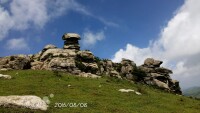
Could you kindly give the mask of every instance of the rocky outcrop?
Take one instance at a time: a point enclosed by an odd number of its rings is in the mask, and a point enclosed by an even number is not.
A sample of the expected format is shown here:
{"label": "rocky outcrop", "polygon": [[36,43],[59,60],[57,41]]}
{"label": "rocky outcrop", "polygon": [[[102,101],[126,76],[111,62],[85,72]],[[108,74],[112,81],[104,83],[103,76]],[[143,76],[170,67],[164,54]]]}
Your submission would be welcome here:
{"label": "rocky outcrop", "polygon": [[30,69],[31,65],[30,67],[30,57],[26,55],[14,55],[16,56],[11,56],[0,58],[0,69],[5,69],[10,70],[15,69],[19,70],[20,69]]}
{"label": "rocky outcrop", "polygon": [[122,65],[121,70],[121,74],[127,78],[129,80],[133,80],[134,78],[134,77],[133,73],[136,67],[136,65],[133,61],[126,59],[123,58],[121,62],[121,67]]}
{"label": "rocky outcrop", "polygon": [[43,111],[47,110],[48,105],[39,97],[35,96],[28,95],[26,96],[0,96],[0,106],[6,107],[10,107],[13,108],[11,107],[26,108],[32,109],[45,110]]}
{"label": "rocky outcrop", "polygon": [[147,58],[144,62],[144,64],[140,66],[136,66],[135,62],[128,59],[124,59],[119,63],[115,63],[110,60],[106,59],[100,59],[94,56],[93,53],[88,50],[81,50],[79,45],[78,40],[80,40],[80,35],[73,33],[67,33],[63,35],[62,39],[65,40],[63,49],[58,48],[54,45],[50,44],[45,46],[41,51],[33,55],[21,55],[11,56],[0,58],[0,70],[24,69],[42,70],[46,70],[59,71],[68,72],[79,76],[86,77],[97,78],[103,75],[114,77],[120,79],[125,79],[130,81],[141,82],[150,85],[154,85],[159,87],[165,90],[176,93],[181,94],[181,91],[179,86],[179,82],[171,79],[170,74],[172,74],[172,71],[163,67],[160,67],[163,62],[159,60],[156,60],[152,58]]}
{"label": "rocky outcrop", "polygon": [[150,85],[154,85],[166,90],[179,94],[181,94],[181,91],[179,86],[179,82],[175,80],[172,80],[170,76],[173,72],[170,70],[166,68],[160,67],[160,65],[164,62],[157,60],[152,59],[154,58],[148,58],[143,62],[145,63],[141,66],[139,66],[140,69],[144,71],[147,75],[148,76],[144,77],[144,81],[145,83]]}

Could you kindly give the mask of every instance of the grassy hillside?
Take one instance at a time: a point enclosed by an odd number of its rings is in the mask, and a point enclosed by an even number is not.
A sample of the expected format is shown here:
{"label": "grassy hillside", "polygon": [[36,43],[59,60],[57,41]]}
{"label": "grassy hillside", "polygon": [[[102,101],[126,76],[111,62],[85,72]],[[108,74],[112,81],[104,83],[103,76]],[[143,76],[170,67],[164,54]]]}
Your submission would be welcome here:
{"label": "grassy hillside", "polygon": [[[126,113],[189,113],[199,113],[200,109],[200,101],[177,95],[171,94],[144,85],[131,83],[127,81],[104,77],[99,79],[83,78],[78,77],[67,74],[60,73],[61,77],[54,73],[50,71],[42,71],[24,70],[18,71],[14,71],[2,72],[0,73],[12,75],[13,79],[9,80],[4,80],[0,79],[0,95],[35,95],[41,97],[48,96],[50,100],[50,106],[46,112],[51,113],[68,113],[66,112],[75,113],[107,113],[111,112]],[[42,111],[33,110],[18,108],[4,108],[0,107],[0,112],[4,113],[21,112],[44,112]],[[53,107],[58,103],[87,103],[87,107]],[[140,91],[143,95],[137,95],[132,92],[126,93],[122,93],[118,91],[121,88],[129,89],[128,88]],[[55,96],[51,98],[49,96],[51,93]]]}
{"label": "grassy hillside", "polygon": [[186,96],[197,97],[195,98],[200,98],[200,87],[191,87],[193,88],[189,88],[185,90],[183,90],[183,94]]}

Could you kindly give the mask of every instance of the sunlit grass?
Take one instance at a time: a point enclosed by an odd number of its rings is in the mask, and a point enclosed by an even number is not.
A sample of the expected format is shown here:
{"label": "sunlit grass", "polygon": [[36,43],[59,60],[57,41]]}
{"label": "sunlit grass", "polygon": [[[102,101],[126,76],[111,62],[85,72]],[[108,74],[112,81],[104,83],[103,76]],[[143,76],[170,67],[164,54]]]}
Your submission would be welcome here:
{"label": "sunlit grass", "polygon": [[[10,80],[0,79],[0,96],[15,95],[34,95],[38,96],[42,98],[46,96],[49,97],[51,103],[50,104],[47,112],[50,113],[76,113],[80,112],[91,113],[91,112],[98,113],[107,113],[111,112],[126,113],[199,113],[200,109],[200,101],[177,95],[168,93],[145,85],[140,84],[136,84],[123,80],[106,77],[101,78],[97,79],[85,78],[74,76],[69,74],[59,73],[62,76],[56,76],[54,72],[49,71],[21,70],[14,70],[16,71],[0,72],[11,75],[14,78]],[[44,112],[42,111],[25,109],[21,108],[4,108],[0,107],[0,112],[5,112],[9,113],[16,112]],[[57,103],[82,103],[87,104],[87,107],[64,107],[60,108],[58,107],[54,107]],[[117,90],[122,88],[127,89],[132,89],[140,91],[143,95],[137,95],[133,92],[127,93],[122,93]],[[50,98],[50,94],[54,94],[54,97]]]}

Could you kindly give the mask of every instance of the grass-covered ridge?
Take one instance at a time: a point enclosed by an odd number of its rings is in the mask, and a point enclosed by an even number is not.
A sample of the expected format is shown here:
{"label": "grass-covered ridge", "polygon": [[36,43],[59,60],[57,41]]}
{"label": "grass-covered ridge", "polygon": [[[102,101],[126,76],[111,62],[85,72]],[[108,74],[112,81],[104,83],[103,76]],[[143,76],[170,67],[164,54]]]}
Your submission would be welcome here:
{"label": "grass-covered ridge", "polygon": [[[54,97],[49,99],[51,100],[50,106],[46,112],[51,113],[68,113],[66,112],[75,113],[79,112],[92,113],[107,113],[111,112],[126,113],[199,113],[200,109],[200,101],[181,96],[176,95],[164,92],[145,85],[131,83],[125,80],[121,80],[112,78],[102,78],[96,79],[76,77],[69,74],[60,73],[61,77],[50,71],[46,71],[26,70],[14,70],[16,71],[1,72],[2,74],[6,74],[10,75],[14,78],[10,80],[0,79],[0,96],[15,95],[35,95],[40,97],[49,96],[50,94],[54,94]],[[72,108],[68,107],[62,108],[55,108],[55,103],[87,103],[87,108],[76,107]],[[0,107],[0,112],[4,113],[21,112],[29,112],[29,109],[14,108],[4,108]],[[122,93],[117,90],[122,89],[132,89],[140,91],[143,95],[137,95],[131,92],[129,93]],[[42,111],[30,110],[37,113]]]}

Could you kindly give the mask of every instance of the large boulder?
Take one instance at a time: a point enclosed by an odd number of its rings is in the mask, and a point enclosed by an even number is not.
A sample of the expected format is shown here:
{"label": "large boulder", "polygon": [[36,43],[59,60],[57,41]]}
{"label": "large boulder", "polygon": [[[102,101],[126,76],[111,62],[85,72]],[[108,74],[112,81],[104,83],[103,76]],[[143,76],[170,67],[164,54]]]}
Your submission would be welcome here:
{"label": "large boulder", "polygon": [[63,40],[67,40],[72,38],[76,38],[76,39],[80,40],[80,35],[75,33],[65,33],[62,37]]}
{"label": "large boulder", "polygon": [[163,82],[156,79],[153,79],[153,85],[155,85],[161,88],[165,89],[170,90],[168,84]]}
{"label": "large boulder", "polygon": [[158,67],[160,68],[155,68],[156,73],[164,74],[168,75],[169,74],[173,74],[172,70],[162,67]]}
{"label": "large boulder", "polygon": [[0,96],[0,106],[7,107],[11,107],[9,108],[16,107],[20,107],[39,110],[45,110],[43,111],[47,110],[48,105],[39,97],[30,95],[26,95],[24,96]]}
{"label": "large boulder", "polygon": [[92,53],[93,52],[87,51],[79,51],[77,54],[77,56],[81,58],[81,60],[86,62],[91,61],[93,61],[95,57],[94,56]]}
{"label": "large boulder", "polygon": [[0,74],[0,78],[6,79],[10,79],[13,78],[9,75],[6,75]]}
{"label": "large boulder", "polygon": [[123,76],[127,78],[125,79],[132,80],[133,80],[133,74],[135,67],[136,69],[136,64],[132,61],[128,59],[124,59],[124,57],[121,62],[121,67],[122,65],[121,70],[122,77]]}
{"label": "large boulder", "polygon": [[80,72],[82,73],[78,73],[80,74],[78,76],[82,77],[95,78],[100,78],[102,77],[91,73]]}
{"label": "large boulder", "polygon": [[153,58],[148,58],[144,61],[144,65],[150,67],[159,67],[163,62],[158,60],[154,60]]}
{"label": "large boulder", "polygon": [[29,69],[31,68],[30,63],[31,60],[30,59],[27,55],[18,55],[14,56],[9,56],[2,58],[0,58],[0,63],[1,61],[0,66],[1,70],[2,68],[13,69],[18,69],[16,70],[25,69]]}
{"label": "large boulder", "polygon": [[49,59],[52,59],[54,57],[64,58],[65,57],[75,57],[76,56],[76,52],[74,50],[66,49],[59,49],[55,48],[57,49],[49,49],[44,52],[40,58],[41,62],[42,61]]}
{"label": "large boulder", "polygon": [[122,79],[120,75],[117,71],[113,70],[115,71],[110,71],[110,76],[113,77],[117,78]]}
{"label": "large boulder", "polygon": [[45,62],[35,61],[33,62],[31,62],[31,69],[36,70],[40,70],[42,67],[44,63]]}
{"label": "large boulder", "polygon": [[75,69],[76,69],[75,59],[72,57],[62,58],[56,57],[52,59],[51,59],[49,63],[48,62],[44,64],[47,64],[42,67],[43,69],[47,68],[47,70],[55,70],[64,71],[71,72]]}
{"label": "large boulder", "polygon": [[42,51],[44,52],[45,51],[49,49],[53,49],[57,48],[55,45],[49,44],[45,46]]}

